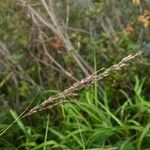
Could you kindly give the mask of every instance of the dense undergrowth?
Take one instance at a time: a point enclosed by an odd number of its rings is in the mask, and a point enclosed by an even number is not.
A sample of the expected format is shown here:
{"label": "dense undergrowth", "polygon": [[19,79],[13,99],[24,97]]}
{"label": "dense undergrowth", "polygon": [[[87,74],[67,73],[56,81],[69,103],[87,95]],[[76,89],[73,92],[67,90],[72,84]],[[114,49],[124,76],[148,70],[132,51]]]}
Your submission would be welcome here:
{"label": "dense undergrowth", "polygon": [[[150,150],[150,96],[149,92],[150,86],[149,72],[150,60],[150,2],[147,0],[142,1],[138,0],[125,1],[109,0],[104,1],[98,0],[93,1],[87,0],[63,0],[51,0],[47,1],[43,0],[32,0],[28,1],[22,0],[1,0],[0,3],[0,149],[5,150],[34,150],[39,149],[47,150],[51,149],[64,150]],[[83,89],[78,92],[76,96],[71,98],[72,103],[68,103],[60,104],[50,109],[22,118],[18,116],[31,104],[27,111],[31,108],[41,103],[48,98],[71,86],[75,82],[84,78],[96,71],[100,69],[104,70],[113,64],[118,62],[124,57],[131,53],[136,53],[139,49],[143,52],[141,56],[134,59],[128,66],[121,70],[112,72],[108,77],[101,81],[97,81],[91,86]]]}

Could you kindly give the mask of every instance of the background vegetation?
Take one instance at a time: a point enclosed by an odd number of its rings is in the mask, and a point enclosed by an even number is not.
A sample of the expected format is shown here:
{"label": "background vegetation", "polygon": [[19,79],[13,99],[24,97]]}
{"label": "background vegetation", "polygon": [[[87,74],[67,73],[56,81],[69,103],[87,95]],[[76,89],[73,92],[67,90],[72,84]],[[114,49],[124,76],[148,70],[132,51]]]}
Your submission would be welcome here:
{"label": "background vegetation", "polygon": [[[150,96],[149,92],[150,86],[149,72],[150,58],[150,4],[149,0],[126,0],[106,0],[38,0],[1,0],[0,3],[0,132],[0,149],[5,150],[33,150],[40,149],[47,150],[51,149],[64,150],[150,150]],[[49,97],[58,93],[69,87],[75,82],[84,78],[96,71],[102,68],[104,69],[119,61],[124,57],[131,53],[135,53],[139,50],[143,51],[141,56],[134,59],[129,66],[119,71],[114,71],[106,78],[100,81],[97,81],[91,86],[79,91],[76,97],[71,98],[76,102],[60,104],[52,108],[21,119],[17,117],[31,104],[31,108],[41,103]],[[15,119],[17,123],[11,124]]]}

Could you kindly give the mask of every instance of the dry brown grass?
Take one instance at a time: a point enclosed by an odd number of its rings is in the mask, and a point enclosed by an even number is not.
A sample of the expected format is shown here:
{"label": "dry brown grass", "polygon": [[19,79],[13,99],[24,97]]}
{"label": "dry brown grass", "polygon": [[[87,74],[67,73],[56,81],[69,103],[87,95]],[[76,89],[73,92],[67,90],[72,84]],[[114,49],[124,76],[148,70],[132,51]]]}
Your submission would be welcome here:
{"label": "dry brown grass", "polygon": [[[45,11],[45,14],[44,14],[40,12],[29,3],[27,1],[23,0],[19,0],[23,8],[26,8],[28,16],[29,16],[35,25],[36,26],[40,29],[41,25],[46,27],[51,30],[54,36],[55,37],[59,38],[63,44],[64,49],[65,47],[66,52],[69,52],[75,61],[86,76],[87,76],[94,70],[89,66],[88,62],[85,61],[76,50],[76,49],[71,42],[69,38],[69,36],[64,27],[64,21],[56,15],[54,4],[54,1],[50,0],[49,1],[43,0],[39,0],[41,1],[42,9],[43,7]],[[63,69],[63,71],[66,75],[70,77],[71,76],[67,71]],[[61,68],[57,66],[62,72],[62,66]],[[65,27],[68,28],[68,26]],[[48,54],[49,56],[51,55],[49,54]],[[49,17],[46,17],[47,16]],[[55,62],[56,64],[56,61]]]}
{"label": "dry brown grass", "polygon": [[132,60],[133,59],[141,54],[141,52],[137,52],[136,54],[132,55],[131,54],[126,57],[123,58],[119,63],[115,64],[108,68],[103,71],[102,70],[104,69],[101,69],[97,71],[85,78],[80,81],[75,82],[72,86],[66,89],[62,92],[59,93],[55,95],[50,97],[42,103],[34,107],[28,112],[24,115],[24,117],[35,113],[52,107],[61,103],[66,102],[73,102],[70,100],[66,100],[66,98],[76,95],[76,92],[87,86],[91,85],[93,83],[98,80],[101,80],[106,77],[113,71],[117,71],[124,67],[128,65],[128,61]]}

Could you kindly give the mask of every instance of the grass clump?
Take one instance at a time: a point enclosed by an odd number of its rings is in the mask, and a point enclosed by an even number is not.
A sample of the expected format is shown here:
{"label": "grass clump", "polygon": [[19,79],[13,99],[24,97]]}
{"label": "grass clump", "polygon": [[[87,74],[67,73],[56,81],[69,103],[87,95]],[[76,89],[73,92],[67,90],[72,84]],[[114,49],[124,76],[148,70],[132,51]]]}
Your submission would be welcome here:
{"label": "grass clump", "polygon": [[[60,149],[64,150],[66,149],[71,150],[73,149],[78,150],[82,149],[89,150],[141,150],[148,150],[150,146],[148,141],[150,134],[150,106],[148,101],[143,95],[143,87],[147,79],[139,79],[136,75],[135,80],[135,84],[132,90],[133,94],[129,96],[125,91],[120,90],[120,92],[124,98],[124,102],[119,104],[117,108],[112,105],[112,101],[116,100],[108,96],[110,95],[105,91],[99,91],[97,86],[93,85],[90,89],[80,92],[80,95],[75,103],[69,103],[61,104],[53,109],[47,111],[47,115],[40,113],[38,119],[39,120],[34,122],[36,123],[29,126],[23,120],[17,119],[17,114],[13,111],[10,112],[13,118],[17,120],[17,125],[14,125],[17,130],[12,132],[21,132],[21,136],[17,139],[18,143],[16,146],[17,149],[30,149],[34,150],[39,149]],[[30,116],[32,119],[36,116]]]}

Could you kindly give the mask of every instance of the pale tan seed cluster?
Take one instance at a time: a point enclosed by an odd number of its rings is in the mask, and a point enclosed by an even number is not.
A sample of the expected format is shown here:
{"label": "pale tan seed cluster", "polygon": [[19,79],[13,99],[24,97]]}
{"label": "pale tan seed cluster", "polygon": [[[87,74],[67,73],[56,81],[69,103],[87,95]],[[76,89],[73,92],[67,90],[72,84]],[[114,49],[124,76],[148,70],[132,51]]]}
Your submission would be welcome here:
{"label": "pale tan seed cluster", "polygon": [[102,69],[97,71],[85,78],[80,81],[76,82],[70,87],[69,88],[64,90],[64,91],[59,93],[54,96],[49,97],[49,98],[42,103],[38,105],[33,108],[27,113],[23,116],[27,116],[32,114],[43,110],[54,106],[64,102],[72,102],[69,100],[65,100],[66,97],[73,96],[75,95],[75,91],[76,92],[87,86],[91,85],[93,83],[98,80],[100,80],[109,75],[112,71],[119,70],[123,67],[126,66],[128,61],[133,59],[137,56],[141,54],[141,52],[137,52],[136,54],[132,55],[131,54],[128,56],[124,58],[117,64],[112,65],[112,66],[107,69],[105,69],[102,73]]}

